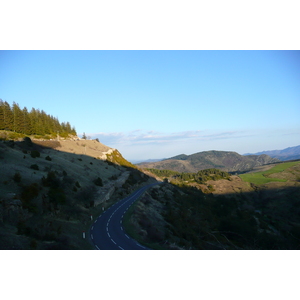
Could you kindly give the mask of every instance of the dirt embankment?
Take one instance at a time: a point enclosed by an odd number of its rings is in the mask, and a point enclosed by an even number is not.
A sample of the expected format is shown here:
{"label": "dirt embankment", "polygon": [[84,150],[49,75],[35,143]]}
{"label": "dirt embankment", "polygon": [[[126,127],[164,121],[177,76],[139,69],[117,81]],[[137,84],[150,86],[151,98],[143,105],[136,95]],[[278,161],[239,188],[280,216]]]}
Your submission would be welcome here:
{"label": "dirt embankment", "polygon": [[42,146],[56,149],[60,151],[76,154],[81,155],[85,155],[93,157],[102,159],[106,159],[105,154],[110,151],[115,150],[95,140],[93,140],[73,139],[75,140],[46,141],[37,140],[33,140],[33,142]]}

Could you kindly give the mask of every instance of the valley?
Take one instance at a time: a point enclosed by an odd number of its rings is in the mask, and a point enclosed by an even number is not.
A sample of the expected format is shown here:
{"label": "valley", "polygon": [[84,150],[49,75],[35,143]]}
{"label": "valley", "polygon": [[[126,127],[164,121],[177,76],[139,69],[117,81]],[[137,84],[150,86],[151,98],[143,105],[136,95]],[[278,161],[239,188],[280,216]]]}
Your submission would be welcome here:
{"label": "valley", "polygon": [[151,248],[158,249],[248,250],[286,250],[291,249],[295,250],[300,248],[300,224],[299,220],[300,212],[300,161],[284,164],[274,164],[269,170],[269,176],[277,181],[273,181],[268,178],[267,182],[257,182],[252,180],[244,181],[242,175],[232,175],[228,178],[210,179],[200,184],[192,180],[180,180],[171,173],[166,177],[167,171],[159,178],[164,179],[164,185],[154,187],[146,193],[131,209],[131,215],[128,222],[131,226],[132,235],[140,242]]}
{"label": "valley", "polygon": [[[137,241],[143,248],[167,250],[225,250],[299,249],[300,231],[299,215],[300,199],[300,161],[281,162],[265,155],[243,159],[236,153],[221,151],[211,151],[190,157],[182,155],[156,163],[171,163],[175,170],[157,168],[142,168],[143,165],[134,165],[127,161],[117,149],[111,148],[95,140],[80,139],[76,135],[71,137],[50,140],[29,138],[7,139],[0,141],[0,191],[0,249],[38,250],[71,249],[98,249],[93,239],[98,237],[94,222],[116,203],[144,187],[150,186],[130,207],[121,220],[127,236]],[[195,162],[194,172],[181,172],[183,164],[188,169]],[[206,164],[213,168],[197,169]],[[120,245],[116,249],[125,249]]]}

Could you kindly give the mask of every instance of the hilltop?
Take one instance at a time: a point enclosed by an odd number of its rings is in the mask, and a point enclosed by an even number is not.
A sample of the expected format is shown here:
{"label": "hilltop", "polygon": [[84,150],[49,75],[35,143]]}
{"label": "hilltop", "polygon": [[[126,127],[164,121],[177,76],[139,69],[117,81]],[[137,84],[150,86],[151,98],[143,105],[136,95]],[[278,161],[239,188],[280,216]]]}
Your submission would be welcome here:
{"label": "hilltop", "polygon": [[[275,158],[279,159],[283,161],[300,159],[300,144],[299,146],[291,147],[286,148],[282,150],[274,150],[264,151],[252,154],[253,155],[258,155],[265,154],[273,158]],[[252,155],[248,153],[243,155]]]}
{"label": "hilltop", "polygon": [[166,169],[181,172],[198,172],[196,171],[212,168],[216,168],[224,171],[231,172],[242,172],[253,169],[255,167],[267,164],[274,163],[279,161],[278,159],[269,157],[269,156],[264,154],[260,155],[253,155],[243,156],[235,152],[225,151],[206,151],[200,152],[190,155],[183,154],[163,160],[158,162],[150,163],[142,163],[137,165],[142,168],[147,168]]}

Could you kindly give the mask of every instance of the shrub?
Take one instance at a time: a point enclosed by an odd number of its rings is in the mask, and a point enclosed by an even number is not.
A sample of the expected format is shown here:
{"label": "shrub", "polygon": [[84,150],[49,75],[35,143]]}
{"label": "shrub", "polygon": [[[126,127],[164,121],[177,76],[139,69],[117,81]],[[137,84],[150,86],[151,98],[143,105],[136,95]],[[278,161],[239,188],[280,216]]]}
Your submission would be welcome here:
{"label": "shrub", "polygon": [[30,166],[30,168],[35,170],[39,170],[39,168],[37,164],[34,164]]}
{"label": "shrub", "polygon": [[53,160],[51,159],[50,156],[47,156],[45,159],[49,161]]}
{"label": "shrub", "polygon": [[36,150],[32,150],[30,155],[31,155],[32,158],[40,157],[40,152]]}
{"label": "shrub", "polygon": [[29,137],[25,137],[23,140],[24,144],[26,144],[28,146],[32,146],[32,144],[33,144],[31,139]]}
{"label": "shrub", "polygon": [[18,172],[16,172],[13,177],[13,180],[17,183],[21,182],[21,178],[22,180],[20,173]]}
{"label": "shrub", "polygon": [[25,201],[28,201],[38,196],[39,194],[39,188],[37,183],[34,183],[28,186],[23,187],[23,189],[21,195],[21,199]]}
{"label": "shrub", "polygon": [[99,177],[93,181],[95,185],[99,186],[103,186],[103,183],[101,178]]}
{"label": "shrub", "polygon": [[27,209],[31,212],[37,213],[37,207],[35,203],[32,200],[38,196],[39,194],[39,188],[37,183],[36,183],[31,184],[31,185],[23,187],[22,193],[21,194],[21,198],[23,207]]}
{"label": "shrub", "polygon": [[57,204],[64,204],[66,201],[66,196],[64,190],[62,188],[50,187],[48,195],[50,202]]}
{"label": "shrub", "polygon": [[61,184],[60,180],[56,176],[55,172],[53,171],[49,171],[46,178],[43,176],[41,180],[43,185],[45,186],[52,187],[59,187]]}

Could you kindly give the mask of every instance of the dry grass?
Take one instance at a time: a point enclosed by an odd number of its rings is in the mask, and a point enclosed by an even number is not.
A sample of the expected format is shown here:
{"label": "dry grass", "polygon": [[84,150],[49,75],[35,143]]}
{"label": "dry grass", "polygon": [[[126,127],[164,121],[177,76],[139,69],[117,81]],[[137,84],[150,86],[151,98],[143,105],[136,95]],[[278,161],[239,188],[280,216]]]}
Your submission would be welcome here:
{"label": "dry grass", "polygon": [[[84,141],[85,146],[81,145],[83,141],[60,141],[61,146],[55,141],[39,141],[29,148],[21,142],[0,142],[0,223],[1,249],[48,249],[56,249],[62,247],[66,249],[92,249],[91,245],[82,238],[82,231],[88,231],[91,213],[100,213],[96,208],[90,207],[90,201],[101,187],[97,187],[93,182],[98,177],[102,179],[104,185],[110,183],[112,177],[117,178],[124,173],[125,168],[114,164],[109,164],[105,161],[97,158],[102,156],[110,148],[96,141]],[[47,178],[49,172],[53,172],[57,181],[62,188],[66,198],[65,205],[55,207],[49,199],[49,187],[43,185],[42,178]],[[38,195],[31,201],[35,211],[29,212],[24,207],[22,196],[22,191],[34,183],[38,189]],[[34,158],[29,153],[34,149],[39,152],[41,156]],[[13,201],[21,199],[23,204],[20,206],[12,205]],[[23,234],[18,234],[18,224],[23,224]],[[20,174],[20,181],[15,181],[14,177],[16,173]],[[31,165],[37,165],[39,170],[32,170]],[[33,221],[34,219],[41,226],[36,226]],[[46,240],[53,236],[55,240]],[[31,234],[26,233],[30,228]],[[48,155],[52,160],[47,160]]]}

